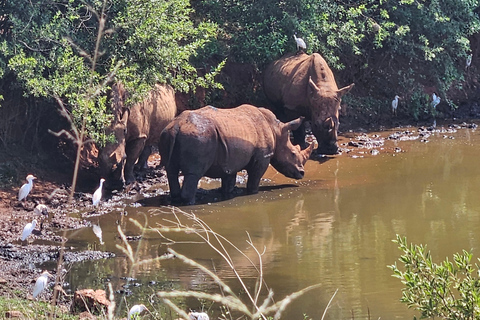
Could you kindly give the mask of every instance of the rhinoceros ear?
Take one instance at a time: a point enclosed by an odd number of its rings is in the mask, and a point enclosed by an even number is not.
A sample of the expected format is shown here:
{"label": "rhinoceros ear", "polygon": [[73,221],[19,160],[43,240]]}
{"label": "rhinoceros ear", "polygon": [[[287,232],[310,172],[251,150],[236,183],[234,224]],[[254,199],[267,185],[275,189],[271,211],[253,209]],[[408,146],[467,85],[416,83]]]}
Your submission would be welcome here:
{"label": "rhinoceros ear", "polygon": [[296,119],[284,124],[284,125],[282,128],[282,132],[290,131],[298,129],[302,123],[304,119],[304,117],[303,116]]}
{"label": "rhinoceros ear", "polygon": [[348,86],[342,88],[337,91],[337,97],[340,99],[342,97],[352,89],[354,85],[354,83],[353,83]]}

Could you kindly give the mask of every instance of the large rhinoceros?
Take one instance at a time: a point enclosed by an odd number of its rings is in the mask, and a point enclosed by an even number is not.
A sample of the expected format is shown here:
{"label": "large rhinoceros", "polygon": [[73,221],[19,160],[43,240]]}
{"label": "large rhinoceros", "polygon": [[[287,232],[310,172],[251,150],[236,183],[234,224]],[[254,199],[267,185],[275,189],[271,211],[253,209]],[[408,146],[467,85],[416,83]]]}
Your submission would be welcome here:
{"label": "large rhinoceros", "polygon": [[[248,174],[247,191],[250,194],[258,192],[260,181],[270,162],[276,170],[288,177],[300,180],[304,175],[304,165],[313,150],[313,145],[301,151],[300,146],[295,146],[290,142],[289,131],[297,128],[303,122],[302,117],[285,124],[279,121],[272,112],[266,109],[244,104],[232,109],[218,109],[210,105],[194,111],[185,111],[175,118],[162,132],[160,146],[161,163],[165,165],[172,201],[194,204],[199,179],[203,176],[215,178],[221,178],[221,189],[223,196],[230,197],[234,189],[237,172],[245,168]],[[185,177],[181,189],[178,177],[180,170]]]}
{"label": "large rhinoceros", "polygon": [[108,131],[115,135],[116,141],[108,144],[99,151],[99,162],[101,174],[106,180],[106,187],[113,189],[121,188],[135,180],[133,169],[136,162],[143,165],[149,156],[152,145],[158,144],[162,130],[176,116],[177,110],[175,99],[175,92],[171,86],[157,84],[148,94],[144,100],[128,108],[125,104],[128,94],[121,83],[117,83],[112,86],[111,98],[114,115],[114,119]]}
{"label": "large rhinoceros", "polygon": [[[303,115],[307,120],[311,120],[311,129],[319,144],[318,152],[326,154],[334,154],[338,152],[337,137],[339,121],[339,111],[342,96],[351,90],[354,84],[338,89],[332,72],[323,58],[317,53],[310,55],[302,54],[288,54],[268,66],[264,72],[264,91],[268,99],[277,105],[277,110],[282,120],[290,120]],[[294,143],[305,146],[305,127],[303,124],[298,130],[294,131]]]}

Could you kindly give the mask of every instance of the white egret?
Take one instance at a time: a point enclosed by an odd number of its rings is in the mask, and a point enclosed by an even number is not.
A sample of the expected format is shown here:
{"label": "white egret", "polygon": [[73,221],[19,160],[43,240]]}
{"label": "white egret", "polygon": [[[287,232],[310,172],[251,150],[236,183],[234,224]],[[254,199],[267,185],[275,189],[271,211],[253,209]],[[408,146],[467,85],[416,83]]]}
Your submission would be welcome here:
{"label": "white egret", "polygon": [[188,314],[191,320],[209,320],[209,317],[207,313],[201,312],[191,312]]}
{"label": "white egret", "polygon": [[48,207],[44,204],[39,204],[34,208],[34,212],[36,215],[43,216],[43,217],[48,216]]}
{"label": "white egret", "polygon": [[103,184],[105,180],[106,179],[101,178],[99,187],[94,193],[92,198],[92,202],[94,206],[97,206],[99,203],[102,197],[102,190]]}
{"label": "white egret", "polygon": [[35,298],[46,288],[48,281],[48,277],[52,275],[47,271],[44,271],[36,280],[36,281],[33,292],[33,298]]}
{"label": "white egret", "polygon": [[28,176],[27,174],[26,180],[29,182],[21,186],[18,195],[18,200],[21,201],[25,199],[32,189],[33,185],[33,180],[37,178],[30,174]]}
{"label": "white egret", "polygon": [[466,62],[466,68],[469,68],[471,64],[473,55],[471,54],[470,53],[467,57]]}
{"label": "white egret", "polygon": [[48,216],[48,207],[44,204],[38,204],[34,209],[34,214],[40,216],[42,219],[40,223],[40,230],[43,230],[43,225],[44,221]]}
{"label": "white egret", "polygon": [[102,244],[103,246],[104,243],[102,239],[102,230],[100,226],[98,225],[94,225],[93,224],[92,229],[94,233],[98,238],[100,240],[100,244]]}
{"label": "white egret", "polygon": [[392,114],[396,116],[397,115],[398,99],[400,98],[397,94],[392,102]]}
{"label": "white egret", "polygon": [[432,102],[431,104],[434,109],[435,109],[438,104],[439,104],[441,100],[439,96],[436,95],[436,93],[433,93],[432,96]]}
{"label": "white egret", "polygon": [[128,315],[128,320],[132,319],[136,319],[143,311],[149,311],[145,305],[143,304],[138,304],[140,305],[135,305],[129,310]]}
{"label": "white egret", "polygon": [[21,236],[21,240],[23,241],[27,239],[30,234],[31,234],[35,227],[37,223],[37,221],[35,218],[31,223],[27,223],[24,228]]}
{"label": "white egret", "polygon": [[305,41],[301,38],[296,37],[296,32],[293,36],[295,40],[297,48],[297,52],[300,49],[306,50],[306,45]]}

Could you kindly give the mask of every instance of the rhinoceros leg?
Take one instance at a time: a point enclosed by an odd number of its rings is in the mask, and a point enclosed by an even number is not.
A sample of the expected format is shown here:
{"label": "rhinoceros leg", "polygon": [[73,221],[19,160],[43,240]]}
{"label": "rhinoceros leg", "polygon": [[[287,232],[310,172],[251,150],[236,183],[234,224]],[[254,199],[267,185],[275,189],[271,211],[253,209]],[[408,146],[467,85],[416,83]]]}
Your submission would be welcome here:
{"label": "rhinoceros leg", "polygon": [[247,185],[247,194],[254,194],[258,193],[260,181],[263,175],[267,169],[268,167],[269,162],[264,163],[260,163],[256,162],[253,164],[249,164],[249,167],[245,168],[247,169],[248,176]]}
{"label": "rhinoceros leg", "polygon": [[126,146],[126,152],[127,156],[124,170],[125,180],[126,184],[129,184],[135,181],[134,171],[133,173],[134,166],[138,159],[141,153],[145,146],[145,142],[146,138],[140,138],[128,142]]}
{"label": "rhinoceros leg", "polygon": [[179,171],[180,171],[178,166],[175,162],[174,164],[169,165],[166,167],[167,177],[169,185],[172,202],[180,202],[181,198],[181,190],[178,178]]}
{"label": "rhinoceros leg", "polygon": [[192,205],[195,204],[195,196],[197,191],[199,179],[202,177],[196,174],[185,174],[181,192],[181,198],[184,203],[188,205]]}
{"label": "rhinoceros leg", "polygon": [[236,173],[223,176],[221,180],[221,189],[222,195],[225,199],[229,199],[233,196],[234,186],[235,188],[236,178],[237,174]]}
{"label": "rhinoceros leg", "polygon": [[141,171],[147,167],[147,162],[148,158],[152,152],[152,146],[145,146],[139,157],[137,162],[134,167],[135,170],[137,171]]}

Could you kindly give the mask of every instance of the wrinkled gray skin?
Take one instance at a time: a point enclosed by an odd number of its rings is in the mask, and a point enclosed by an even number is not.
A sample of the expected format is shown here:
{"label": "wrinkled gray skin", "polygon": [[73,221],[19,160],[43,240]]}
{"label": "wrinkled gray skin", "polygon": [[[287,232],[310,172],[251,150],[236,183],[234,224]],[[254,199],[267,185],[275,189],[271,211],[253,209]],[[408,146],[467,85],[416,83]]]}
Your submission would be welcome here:
{"label": "wrinkled gray skin", "polygon": [[[304,165],[310,156],[313,149],[312,145],[304,150],[290,142],[289,131],[298,128],[304,119],[300,118],[285,124],[279,121],[271,111],[250,105],[243,105],[232,109],[219,109],[209,106],[193,111],[185,111],[173,120],[164,130],[161,135],[160,150],[161,160],[166,169],[172,201],[187,204],[194,204],[199,179],[203,176],[222,179],[221,186],[222,193],[225,198],[231,197],[235,186],[237,172],[245,168],[248,174],[247,191],[250,194],[258,192],[260,180],[270,164],[278,171],[288,177],[300,180],[304,175]],[[181,189],[178,178],[180,170],[185,177]]]}
{"label": "wrinkled gray skin", "polygon": [[[342,96],[351,90],[353,84],[338,90],[333,73],[323,58],[317,53],[310,55],[301,52],[300,54],[288,54],[270,64],[264,71],[264,91],[268,99],[274,103],[276,107],[275,111],[281,119],[288,121],[303,115],[311,124],[312,132],[316,138],[319,145],[317,152],[325,154],[336,154],[338,150],[337,138],[339,123],[339,111]],[[299,129],[294,131],[294,143],[305,146],[305,128],[303,124]]]}
{"label": "wrinkled gray skin", "polygon": [[122,84],[117,83],[112,86],[111,97],[114,119],[107,132],[113,133],[116,139],[116,143],[110,143],[100,150],[99,157],[99,163],[102,176],[106,179],[105,186],[109,189],[120,189],[135,181],[134,170],[135,163],[141,167],[145,164],[151,152],[151,146],[159,143],[161,132],[175,116],[177,111],[174,89],[167,85],[156,85],[144,100],[128,108],[125,104],[128,94]]}

